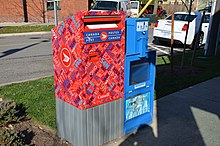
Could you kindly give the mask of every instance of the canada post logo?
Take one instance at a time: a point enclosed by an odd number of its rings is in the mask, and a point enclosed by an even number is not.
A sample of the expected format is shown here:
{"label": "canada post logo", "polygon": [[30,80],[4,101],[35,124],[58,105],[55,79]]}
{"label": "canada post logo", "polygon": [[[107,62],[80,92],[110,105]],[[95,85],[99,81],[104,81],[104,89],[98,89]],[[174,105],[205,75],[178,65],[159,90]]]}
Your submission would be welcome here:
{"label": "canada post logo", "polygon": [[60,59],[62,64],[65,68],[69,68],[71,64],[72,61],[70,51],[66,48],[62,48],[60,54]]}
{"label": "canada post logo", "polygon": [[100,31],[88,32],[84,32],[84,40],[85,44],[90,44],[102,42],[120,41],[121,39],[121,34],[122,36],[121,30],[107,30],[109,31],[105,30],[107,31]]}
{"label": "canada post logo", "polygon": [[109,35],[105,32],[101,32],[100,37],[101,40],[103,41],[107,40],[108,36]]}

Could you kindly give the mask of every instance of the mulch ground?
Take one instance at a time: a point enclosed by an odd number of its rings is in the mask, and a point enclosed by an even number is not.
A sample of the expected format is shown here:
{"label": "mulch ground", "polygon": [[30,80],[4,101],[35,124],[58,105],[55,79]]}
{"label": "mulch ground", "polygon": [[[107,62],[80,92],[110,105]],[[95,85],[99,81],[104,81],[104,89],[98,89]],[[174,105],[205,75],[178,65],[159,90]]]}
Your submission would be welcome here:
{"label": "mulch ground", "polygon": [[13,125],[14,129],[15,130],[20,132],[25,136],[24,143],[30,146],[72,146],[71,144],[66,141],[59,138],[54,131],[48,128],[40,126],[41,125],[37,124],[31,120],[27,120]]}

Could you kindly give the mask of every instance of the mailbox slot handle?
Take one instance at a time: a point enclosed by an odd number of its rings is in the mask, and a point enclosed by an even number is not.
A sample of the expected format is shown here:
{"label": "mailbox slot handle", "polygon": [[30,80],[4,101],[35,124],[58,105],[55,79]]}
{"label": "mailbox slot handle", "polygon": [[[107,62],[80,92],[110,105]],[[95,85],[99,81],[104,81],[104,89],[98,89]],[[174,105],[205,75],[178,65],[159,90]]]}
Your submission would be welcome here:
{"label": "mailbox slot handle", "polygon": [[89,54],[88,53],[88,58],[89,62],[94,62],[98,61],[99,57],[99,56],[98,52],[93,52]]}
{"label": "mailbox slot handle", "polygon": [[103,29],[111,30],[113,29],[117,29],[121,27],[121,17],[119,16],[84,16],[84,27],[85,31],[91,31]]}

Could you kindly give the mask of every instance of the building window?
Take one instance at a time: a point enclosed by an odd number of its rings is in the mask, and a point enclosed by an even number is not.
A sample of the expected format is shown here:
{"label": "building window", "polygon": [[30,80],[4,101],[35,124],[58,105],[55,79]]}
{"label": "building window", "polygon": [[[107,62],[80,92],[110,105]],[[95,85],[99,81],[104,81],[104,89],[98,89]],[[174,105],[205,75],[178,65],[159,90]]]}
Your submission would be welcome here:
{"label": "building window", "polygon": [[[54,10],[54,0],[47,0],[47,10]],[[60,1],[58,0],[56,1],[57,5],[57,10],[61,10],[60,3]]]}

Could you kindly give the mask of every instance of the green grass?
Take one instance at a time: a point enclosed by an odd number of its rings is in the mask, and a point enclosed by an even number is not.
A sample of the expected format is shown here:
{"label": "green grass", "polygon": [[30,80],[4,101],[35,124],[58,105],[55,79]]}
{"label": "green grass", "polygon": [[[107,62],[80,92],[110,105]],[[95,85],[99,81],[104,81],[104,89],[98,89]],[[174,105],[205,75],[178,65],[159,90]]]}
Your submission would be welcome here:
{"label": "green grass", "polygon": [[5,99],[11,99],[18,103],[23,103],[27,109],[28,115],[34,120],[41,124],[48,126],[53,129],[57,128],[56,127],[55,116],[55,103],[54,92],[53,81],[53,77],[50,77],[46,78],[34,81],[30,81],[28,82],[9,85],[0,87],[0,96],[4,98]]}
{"label": "green grass", "polygon": [[155,89],[156,93],[156,97],[157,99],[177,91],[191,86],[202,82],[220,75],[220,54],[219,52],[217,56],[214,56],[206,58],[202,57],[204,52],[203,50],[198,50],[197,53],[194,63],[193,67],[191,69],[190,63],[191,65],[191,60],[192,52],[186,54],[184,65],[183,69],[180,68],[182,54],[181,54],[174,56],[174,66],[175,66],[173,75],[170,72],[170,66],[169,62],[170,62],[168,57],[165,57],[166,62],[165,64],[162,58],[162,57],[157,58],[157,73]]}
{"label": "green grass", "polygon": [[13,33],[17,33],[30,32],[34,32],[47,31],[51,31],[51,29],[55,26],[53,25],[48,25],[50,26],[45,25],[42,25],[38,26],[6,26],[0,27],[0,34]]}
{"label": "green grass", "polygon": [[[35,81],[31,81],[23,83],[14,84],[0,87],[0,96],[4,98],[11,99],[18,103],[22,103],[28,108],[27,111],[30,117],[34,120],[41,124],[45,125],[53,129],[56,129],[55,99],[54,95],[53,76],[48,78],[40,79]],[[163,57],[165,58],[159,57],[157,59],[157,72],[155,89],[156,97],[157,99],[174,92],[201,82],[220,75],[220,53],[218,56],[210,57],[206,59],[202,59],[196,58],[194,67],[192,70],[186,67],[182,70],[176,66],[174,74],[170,74],[170,62],[169,57]],[[180,65],[181,55],[177,54],[174,58],[175,66]],[[186,54],[186,61],[184,65],[189,66],[192,53],[188,53],[190,54]],[[201,50],[197,54],[197,56],[203,56],[203,51]]]}

